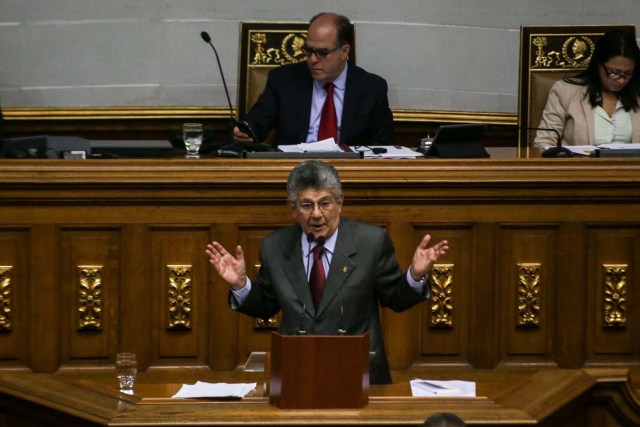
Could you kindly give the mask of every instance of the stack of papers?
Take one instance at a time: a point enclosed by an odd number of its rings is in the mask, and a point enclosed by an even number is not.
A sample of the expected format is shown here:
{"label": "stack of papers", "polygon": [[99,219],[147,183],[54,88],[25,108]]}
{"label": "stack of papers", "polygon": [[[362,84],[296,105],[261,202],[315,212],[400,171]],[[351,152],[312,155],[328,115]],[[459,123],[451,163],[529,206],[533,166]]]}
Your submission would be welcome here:
{"label": "stack of papers", "polygon": [[455,380],[445,381],[435,380],[413,379],[410,382],[413,397],[476,397],[476,386],[475,382]]}
{"label": "stack of papers", "polygon": [[279,145],[278,149],[283,152],[303,153],[308,152],[308,153],[325,152],[342,152],[342,150],[335,142],[333,138],[329,138],[324,140],[316,142],[305,143],[301,143],[293,145]]}
{"label": "stack of papers", "polygon": [[[422,157],[423,154],[415,151],[407,147],[399,146],[361,146],[356,148],[355,150],[363,152],[365,158],[393,158],[397,159],[404,158],[409,158],[413,159],[417,157]],[[374,148],[380,148],[385,150],[385,152],[376,154],[374,151]]]}
{"label": "stack of papers", "polygon": [[607,143],[609,144],[591,145],[562,145],[569,149],[573,154],[578,155],[587,156],[591,154],[595,149],[606,149],[610,150],[623,149],[640,149],[640,143]]}
{"label": "stack of papers", "polygon": [[171,397],[173,398],[242,398],[256,388],[257,383],[210,383],[198,381],[198,382],[192,385],[188,384],[184,384],[178,392]]}
{"label": "stack of papers", "polygon": [[[363,152],[365,158],[414,158],[423,156],[423,154],[402,146],[358,146],[352,148],[356,151]],[[329,138],[318,142],[301,143],[293,145],[279,145],[278,149],[283,152],[292,153],[311,153],[334,152],[341,152],[343,151],[335,142],[333,138]],[[380,148],[382,152],[374,152],[375,148]]]}

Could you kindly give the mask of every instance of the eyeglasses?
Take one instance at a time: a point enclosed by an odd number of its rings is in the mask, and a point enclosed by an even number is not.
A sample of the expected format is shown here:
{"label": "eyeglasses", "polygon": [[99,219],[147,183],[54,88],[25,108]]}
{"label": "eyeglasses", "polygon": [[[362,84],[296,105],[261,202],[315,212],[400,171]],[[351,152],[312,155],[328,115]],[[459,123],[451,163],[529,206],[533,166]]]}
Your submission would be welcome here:
{"label": "eyeglasses", "polygon": [[325,59],[329,54],[334,52],[342,47],[342,45],[337,45],[334,49],[320,48],[318,49],[310,47],[306,44],[302,46],[302,50],[308,58],[314,53],[318,59]]}
{"label": "eyeglasses", "polygon": [[603,65],[603,68],[608,77],[613,80],[629,80],[633,78],[633,74],[623,74],[612,70]]}
{"label": "eyeglasses", "polygon": [[331,199],[326,199],[320,201],[317,203],[306,201],[301,202],[297,203],[297,207],[299,211],[305,214],[310,214],[315,210],[316,206],[322,212],[327,212],[333,209],[335,205],[335,201]]}

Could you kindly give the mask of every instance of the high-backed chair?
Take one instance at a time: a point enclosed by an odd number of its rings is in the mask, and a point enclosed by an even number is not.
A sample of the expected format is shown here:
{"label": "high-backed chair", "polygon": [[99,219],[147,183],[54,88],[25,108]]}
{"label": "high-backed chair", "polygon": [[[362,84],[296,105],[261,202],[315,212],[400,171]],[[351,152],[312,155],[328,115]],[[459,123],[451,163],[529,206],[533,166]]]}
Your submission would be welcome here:
{"label": "high-backed chair", "polygon": [[568,76],[575,75],[586,69],[592,57],[597,39],[608,30],[623,28],[632,31],[635,35],[635,27],[631,25],[582,25],[580,26],[522,26],[520,33],[520,57],[518,119],[519,128],[518,137],[519,156],[524,157],[529,157],[529,150],[536,135],[536,130],[530,128],[538,128],[549,91],[554,82]]}
{"label": "high-backed chair", "polygon": [[[266,84],[268,74],[272,69],[282,65],[306,61],[306,56],[302,50],[307,34],[308,22],[240,22],[240,52],[238,74],[238,99],[237,104],[238,116],[243,117],[258,99]],[[354,40],[351,47],[349,62],[355,65],[355,30],[354,32]]]}

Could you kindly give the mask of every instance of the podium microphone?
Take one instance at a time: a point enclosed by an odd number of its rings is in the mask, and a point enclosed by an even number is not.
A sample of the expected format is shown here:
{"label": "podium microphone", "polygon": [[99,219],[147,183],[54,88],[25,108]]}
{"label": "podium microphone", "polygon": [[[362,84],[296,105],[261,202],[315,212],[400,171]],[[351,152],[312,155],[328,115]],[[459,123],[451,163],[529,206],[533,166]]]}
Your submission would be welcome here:
{"label": "podium microphone", "polygon": [[554,132],[557,136],[557,143],[555,147],[550,147],[546,149],[541,153],[541,157],[548,158],[564,158],[573,157],[573,153],[567,148],[562,146],[562,136],[556,129],[550,128],[528,127],[525,128],[519,127],[519,129],[548,131]]}
{"label": "podium microphone", "polygon": [[210,36],[206,31],[202,31],[200,35],[204,42],[210,45],[214,52],[219,70],[222,80],[228,104],[231,122],[231,129],[236,126],[251,137],[254,142],[250,144],[245,144],[247,147],[242,147],[235,143],[233,143],[233,150],[242,151],[248,148],[251,151],[265,151],[269,147],[265,144],[261,144],[253,131],[247,122],[237,120],[234,114],[232,105],[227,85],[217,50],[213,44]]}

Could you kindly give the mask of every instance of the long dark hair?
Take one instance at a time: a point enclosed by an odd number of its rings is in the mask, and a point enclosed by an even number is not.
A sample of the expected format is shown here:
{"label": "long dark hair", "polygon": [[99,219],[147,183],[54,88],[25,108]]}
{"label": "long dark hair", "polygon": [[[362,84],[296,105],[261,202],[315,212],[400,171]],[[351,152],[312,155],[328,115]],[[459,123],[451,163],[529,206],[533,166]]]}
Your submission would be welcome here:
{"label": "long dark hair", "polygon": [[625,111],[635,110],[640,107],[638,100],[640,93],[640,50],[635,39],[629,31],[620,29],[607,32],[597,40],[592,58],[587,69],[581,73],[574,77],[564,78],[569,83],[587,86],[587,93],[591,107],[602,106],[602,82],[600,77],[599,70],[610,58],[617,56],[622,56],[630,59],[635,62],[635,67],[633,71],[632,77],[618,94],[620,100],[624,107]]}

